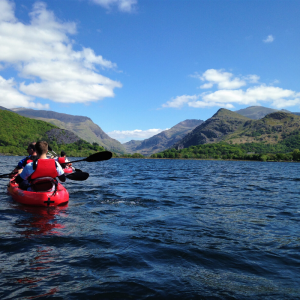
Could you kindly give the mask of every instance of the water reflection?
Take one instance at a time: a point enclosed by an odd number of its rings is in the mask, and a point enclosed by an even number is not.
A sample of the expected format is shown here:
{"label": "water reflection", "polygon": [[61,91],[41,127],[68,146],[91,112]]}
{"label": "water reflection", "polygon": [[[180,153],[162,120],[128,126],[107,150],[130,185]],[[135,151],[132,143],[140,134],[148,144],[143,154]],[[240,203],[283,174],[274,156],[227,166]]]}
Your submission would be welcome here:
{"label": "water reflection", "polygon": [[57,219],[58,216],[62,216],[66,215],[65,211],[67,207],[67,205],[59,207],[51,207],[47,208],[39,207],[32,207],[20,205],[18,209],[23,211],[29,213],[28,218],[26,218],[16,222],[17,227],[24,229],[18,232],[23,235],[27,238],[31,238],[37,235],[58,235],[62,234],[56,229],[62,229],[66,227],[59,223]]}
{"label": "water reflection", "polygon": [[60,231],[66,227],[59,222],[59,217],[66,216],[66,211],[67,205],[62,207],[51,207],[47,208],[33,207],[19,205],[15,208],[24,212],[25,217],[15,223],[18,233],[30,240],[35,239],[33,247],[29,246],[23,253],[27,253],[19,264],[23,265],[22,275],[14,280],[15,283],[20,286],[17,289],[17,295],[20,296],[19,292],[26,299],[31,299],[42,298],[53,295],[59,291],[58,285],[51,286],[51,282],[56,281],[57,276],[60,276],[60,272],[57,272],[56,263],[59,259],[59,254],[55,246],[43,245],[35,246],[46,236],[60,235],[63,233]]}

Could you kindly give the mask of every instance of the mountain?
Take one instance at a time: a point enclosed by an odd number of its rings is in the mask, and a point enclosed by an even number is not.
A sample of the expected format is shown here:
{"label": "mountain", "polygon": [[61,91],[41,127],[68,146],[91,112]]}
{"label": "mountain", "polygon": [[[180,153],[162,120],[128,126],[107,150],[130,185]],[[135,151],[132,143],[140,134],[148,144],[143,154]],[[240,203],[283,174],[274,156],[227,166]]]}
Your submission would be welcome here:
{"label": "mountain", "polygon": [[186,120],[179,123],[171,128],[160,133],[150,138],[146,139],[142,141],[137,141],[133,140],[123,144],[123,145],[128,153],[140,153],[147,156],[151,154],[159,152],[164,150],[170,147],[175,143],[182,138],[196,127],[203,122],[202,120],[190,119],[191,120]]}
{"label": "mountain", "polygon": [[242,109],[235,111],[235,112],[248,118],[256,120],[261,119],[267,115],[268,114],[279,111],[283,112],[290,113],[297,115],[300,115],[300,113],[298,112],[291,112],[287,110],[284,109],[280,110],[269,108],[261,106],[251,106],[244,109]]}
{"label": "mountain", "polygon": [[295,142],[298,138],[300,134],[300,116],[282,111],[276,111],[258,120],[254,120],[240,115],[234,112],[224,109],[220,109],[215,115],[196,128],[181,140],[174,145],[173,147],[178,150],[192,146],[211,143],[217,143],[223,141],[232,144],[260,143],[263,144],[276,144],[279,142],[283,142],[287,145]]}
{"label": "mountain", "polygon": [[0,106],[0,110],[3,110],[12,111],[4,107]]}
{"label": "mountain", "polygon": [[292,113],[288,113],[281,111],[277,111],[267,115],[263,118],[259,120],[250,120],[246,122],[242,128],[238,128],[235,132],[229,134],[223,138],[223,141],[228,142],[235,144],[252,143],[252,142],[257,143],[275,144],[281,141],[283,141],[294,136],[299,136],[300,130],[300,117]]}
{"label": "mountain", "polygon": [[90,143],[96,143],[105,148],[112,151],[119,153],[124,153],[125,149],[120,142],[116,140],[111,138],[97,125],[89,118],[84,116],[76,116],[62,113],[58,113],[53,111],[40,110],[36,110],[23,108],[14,108],[13,111],[20,115],[31,118],[48,122],[60,128],[69,130],[84,140]]}
{"label": "mountain", "polygon": [[238,129],[242,129],[245,123],[252,120],[239,114],[223,108],[220,108],[217,113],[197,127],[184,137],[172,146],[176,149],[181,149],[186,148],[190,146],[209,143],[215,143],[220,141],[227,135],[234,132]]}
{"label": "mountain", "polygon": [[278,111],[278,110],[270,108],[259,106],[251,106],[244,109],[242,109],[235,111],[235,112],[248,118],[257,120],[262,118],[268,114]]}
{"label": "mountain", "polygon": [[72,132],[67,130],[58,128],[50,123],[21,116],[14,112],[1,109],[0,112],[0,153],[19,155],[26,155],[26,149],[29,143],[40,140],[44,140],[51,144],[51,147],[58,153],[63,150],[67,152],[68,156],[88,156],[96,151],[102,151],[105,149],[96,145],[93,145],[81,139]]}

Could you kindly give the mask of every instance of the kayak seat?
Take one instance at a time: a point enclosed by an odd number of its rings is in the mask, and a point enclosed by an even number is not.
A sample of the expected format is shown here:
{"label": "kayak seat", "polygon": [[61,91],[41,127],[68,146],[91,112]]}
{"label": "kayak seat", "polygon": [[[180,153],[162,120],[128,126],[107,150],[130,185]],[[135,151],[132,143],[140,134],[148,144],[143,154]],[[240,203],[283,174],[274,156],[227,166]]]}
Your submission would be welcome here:
{"label": "kayak seat", "polygon": [[37,178],[31,181],[30,186],[32,191],[39,192],[47,192],[56,190],[57,184],[58,184],[56,180],[50,177],[39,177],[41,178]]}

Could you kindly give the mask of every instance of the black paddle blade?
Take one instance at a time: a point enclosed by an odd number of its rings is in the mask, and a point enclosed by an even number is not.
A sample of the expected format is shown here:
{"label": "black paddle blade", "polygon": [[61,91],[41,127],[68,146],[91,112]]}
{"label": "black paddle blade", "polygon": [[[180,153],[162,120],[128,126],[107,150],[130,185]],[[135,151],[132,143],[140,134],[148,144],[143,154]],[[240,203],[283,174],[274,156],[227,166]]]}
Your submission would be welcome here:
{"label": "black paddle blade", "polygon": [[4,174],[0,175],[0,178],[7,178],[11,175],[15,175],[18,173],[7,173],[9,174]]}
{"label": "black paddle blade", "polygon": [[82,181],[86,180],[89,176],[89,173],[83,172],[77,172],[69,174],[68,174],[65,176],[69,179],[77,181]]}
{"label": "black paddle blade", "polygon": [[90,162],[102,161],[111,159],[112,155],[113,154],[109,151],[102,151],[104,152],[100,152],[93,154],[85,159],[85,161]]}
{"label": "black paddle blade", "polygon": [[12,174],[3,174],[4,175],[0,175],[0,178],[7,178],[10,177],[8,176]]}

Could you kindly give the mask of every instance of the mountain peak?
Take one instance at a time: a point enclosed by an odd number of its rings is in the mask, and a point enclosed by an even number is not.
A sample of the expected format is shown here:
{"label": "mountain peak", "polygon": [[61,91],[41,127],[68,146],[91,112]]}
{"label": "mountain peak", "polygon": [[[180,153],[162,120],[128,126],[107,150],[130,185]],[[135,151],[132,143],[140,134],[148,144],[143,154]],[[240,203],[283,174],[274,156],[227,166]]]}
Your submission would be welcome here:
{"label": "mountain peak", "polygon": [[291,113],[282,111],[277,111],[272,113],[271,113],[265,116],[263,119],[270,119],[281,120],[287,118],[292,118],[290,117],[294,118],[296,116]]}
{"label": "mountain peak", "polygon": [[242,119],[246,120],[249,119],[249,118],[240,114],[236,112],[234,112],[224,108],[220,108],[212,117],[213,118],[229,118]]}

